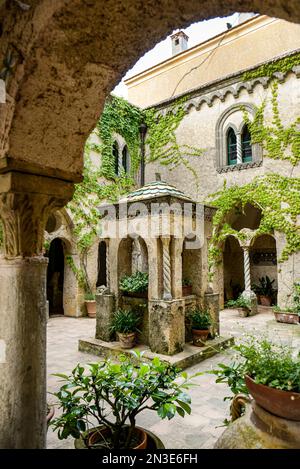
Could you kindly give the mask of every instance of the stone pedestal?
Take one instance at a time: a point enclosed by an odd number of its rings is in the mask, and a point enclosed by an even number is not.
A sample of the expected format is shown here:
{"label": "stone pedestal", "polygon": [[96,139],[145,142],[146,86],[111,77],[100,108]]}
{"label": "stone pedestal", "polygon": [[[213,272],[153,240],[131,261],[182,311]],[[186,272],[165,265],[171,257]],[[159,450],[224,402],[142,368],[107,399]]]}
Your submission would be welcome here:
{"label": "stone pedestal", "polygon": [[220,449],[300,449],[300,422],[288,420],[278,417],[268,412],[253,402],[252,405],[247,405],[245,415],[239,418],[229,425],[228,427],[215,443],[215,448]]}
{"label": "stone pedestal", "polygon": [[219,310],[220,312],[219,301],[219,294],[217,293],[206,292],[204,296],[204,298],[205,308],[209,311],[212,321],[212,325],[210,331],[211,337],[213,338],[220,333]]}
{"label": "stone pedestal", "polygon": [[112,335],[110,329],[112,322],[113,314],[115,310],[115,298],[114,294],[108,293],[102,294],[95,294],[96,306],[96,332],[95,337],[102,340],[106,341],[110,341]]}
{"label": "stone pedestal", "polygon": [[46,304],[46,272],[48,259],[41,257],[19,258],[10,260],[0,259],[0,339],[5,346],[5,355],[0,362],[0,448],[12,449],[19,448],[29,449],[44,448],[46,443],[46,323],[47,319]]}
{"label": "stone pedestal", "polygon": [[257,314],[258,311],[257,298],[256,294],[251,290],[245,290],[242,294],[243,297],[249,301],[251,305],[250,310],[249,316],[253,316],[253,315]]}
{"label": "stone pedestal", "polygon": [[184,299],[179,299],[177,300],[149,300],[149,344],[152,352],[168,355],[173,355],[182,351],[185,343],[185,330],[184,307]]}

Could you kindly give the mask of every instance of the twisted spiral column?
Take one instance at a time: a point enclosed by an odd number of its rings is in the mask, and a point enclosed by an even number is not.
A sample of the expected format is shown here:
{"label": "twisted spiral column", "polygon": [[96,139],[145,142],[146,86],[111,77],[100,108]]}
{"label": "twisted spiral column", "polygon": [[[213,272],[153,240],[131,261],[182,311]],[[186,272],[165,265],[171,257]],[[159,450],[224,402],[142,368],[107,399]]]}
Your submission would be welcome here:
{"label": "twisted spiral column", "polygon": [[241,133],[239,132],[238,131],[236,136],[237,140],[237,164],[241,164],[242,162],[242,146]]}
{"label": "twisted spiral column", "polygon": [[171,288],[171,268],[170,253],[169,248],[170,242],[170,238],[162,237],[163,253],[163,299],[168,300],[172,299]]}
{"label": "twisted spiral column", "polygon": [[106,286],[109,290],[110,286],[110,269],[109,252],[109,242],[110,241],[106,240]]}
{"label": "twisted spiral column", "polygon": [[247,247],[243,247],[244,259],[244,275],[245,287],[245,291],[251,291],[251,282],[250,263],[249,248]]}

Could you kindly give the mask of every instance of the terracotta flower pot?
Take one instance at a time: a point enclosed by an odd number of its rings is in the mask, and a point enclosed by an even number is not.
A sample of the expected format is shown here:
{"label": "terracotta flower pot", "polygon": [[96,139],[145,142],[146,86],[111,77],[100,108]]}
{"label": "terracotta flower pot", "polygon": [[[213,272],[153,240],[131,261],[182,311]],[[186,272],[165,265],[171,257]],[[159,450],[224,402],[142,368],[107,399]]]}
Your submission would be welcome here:
{"label": "terracotta flower pot", "polygon": [[254,399],[262,408],[275,415],[289,420],[300,421],[300,393],[285,391],[260,384],[255,383],[253,379],[248,376],[245,376],[245,383],[251,395]]}
{"label": "terracotta flower pot", "polygon": [[192,285],[183,285],[182,288],[182,294],[183,296],[187,296],[192,295]]}
{"label": "terracotta flower pot", "polygon": [[[162,442],[156,435],[151,432],[140,427],[135,427],[136,432],[139,436],[140,443],[131,449],[163,449],[165,448]],[[94,444],[101,441],[101,433],[104,438],[108,436],[110,431],[107,427],[101,426],[90,430],[89,434],[86,439],[90,444]],[[75,439],[74,444],[76,449],[87,449],[88,447],[85,442],[83,438]]]}
{"label": "terracotta flower pot", "polygon": [[132,333],[125,334],[123,333],[118,333],[118,336],[120,344],[123,349],[130,349],[134,347],[136,339],[136,333],[134,332]]}
{"label": "terracotta flower pot", "polygon": [[262,306],[271,306],[272,301],[271,297],[268,296],[260,295],[260,302]]}
{"label": "terracotta flower pot", "polygon": [[200,347],[204,346],[207,340],[209,332],[209,330],[204,330],[192,329],[193,345]]}
{"label": "terracotta flower pot", "polygon": [[299,318],[298,314],[291,313],[285,312],[274,312],[275,318],[277,322],[292,324],[299,324]]}
{"label": "terracotta flower pot", "polygon": [[[88,446],[90,447],[94,446],[98,443],[105,442],[109,437],[111,433],[110,429],[104,426],[91,431],[88,437]],[[145,449],[147,446],[147,435],[143,429],[136,426],[135,431],[135,435],[139,442],[136,446],[131,449]]]}
{"label": "terracotta flower pot", "polygon": [[88,317],[92,318],[96,318],[96,301],[94,300],[85,300],[85,303],[87,310]]}

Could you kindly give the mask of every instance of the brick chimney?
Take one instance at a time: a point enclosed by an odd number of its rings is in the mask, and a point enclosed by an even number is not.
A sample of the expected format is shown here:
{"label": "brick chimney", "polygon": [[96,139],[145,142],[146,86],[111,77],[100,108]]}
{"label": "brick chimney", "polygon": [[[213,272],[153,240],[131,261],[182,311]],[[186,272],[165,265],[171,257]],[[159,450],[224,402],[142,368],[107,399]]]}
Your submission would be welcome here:
{"label": "brick chimney", "polygon": [[188,37],[182,30],[178,32],[171,35],[172,47],[172,56],[176,55],[181,52],[188,49]]}

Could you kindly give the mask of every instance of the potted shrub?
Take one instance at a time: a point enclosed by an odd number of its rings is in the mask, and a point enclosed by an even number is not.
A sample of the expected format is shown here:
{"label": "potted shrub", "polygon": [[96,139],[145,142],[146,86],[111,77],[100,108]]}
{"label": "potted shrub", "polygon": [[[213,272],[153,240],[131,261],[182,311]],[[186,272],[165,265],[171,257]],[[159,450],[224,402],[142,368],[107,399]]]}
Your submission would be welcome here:
{"label": "potted shrub", "polygon": [[90,293],[85,293],[85,303],[87,311],[88,317],[93,318],[97,317],[96,316],[96,305],[95,296],[93,293],[89,292]]}
{"label": "potted shrub", "polygon": [[186,373],[180,374],[177,368],[173,365],[163,362],[157,357],[150,362],[143,361],[142,354],[134,352],[131,357],[120,356],[120,363],[116,364],[107,359],[104,363],[98,363],[90,364],[85,367],[78,364],[70,375],[56,374],[63,379],[63,384],[60,389],[55,395],[58,399],[62,413],[51,424],[54,429],[58,431],[58,439],[64,439],[71,436],[75,439],[75,448],[121,449],[163,448],[163,444],[148,431],[136,426],[136,417],[145,410],[157,412],[158,417],[171,419],[177,414],[183,417],[191,412],[191,398],[185,391],[190,385],[189,380],[195,376],[188,377]]}
{"label": "potted shrub", "polygon": [[120,281],[119,288],[125,295],[130,296],[136,297],[147,298],[148,294],[148,273],[138,271],[133,274],[129,276],[124,276]]}
{"label": "potted shrub", "polygon": [[284,310],[277,306],[276,305],[273,309],[274,314],[276,321],[282,323],[295,324],[299,324],[299,318],[298,313],[293,310],[292,308],[287,308]]}
{"label": "potted shrub", "polygon": [[186,278],[184,278],[182,284],[182,292],[183,296],[187,296],[192,295],[192,284],[190,280]]}
{"label": "potted shrub", "polygon": [[111,326],[111,332],[117,334],[121,347],[125,349],[129,349],[133,347],[135,343],[136,339],[136,333],[139,332],[138,326],[141,321],[141,319],[135,311],[129,310],[117,309],[114,314]]}
{"label": "potted shrub", "polygon": [[300,359],[299,354],[295,359],[292,349],[286,346],[273,343],[265,338],[261,339],[250,337],[247,341],[236,346],[234,348],[238,353],[238,360],[229,365],[219,364],[219,370],[210,371],[218,376],[217,382],[227,382],[233,391],[248,393],[262,408],[275,415],[290,420],[300,421]]}
{"label": "potted shrub", "polygon": [[241,294],[236,300],[228,300],[225,306],[227,308],[233,308],[238,310],[240,318],[241,317],[248,317],[251,311],[251,304],[250,300],[246,298]]}
{"label": "potted shrub", "polygon": [[273,287],[273,283],[275,282],[275,279],[271,280],[267,275],[264,277],[259,278],[259,285],[255,284],[252,287],[253,291],[257,294],[260,304],[264,306],[271,306],[272,302],[272,300],[276,291]]}
{"label": "potted shrub", "polygon": [[200,347],[205,345],[206,340],[207,340],[211,323],[211,318],[209,313],[196,308],[190,312],[191,325],[192,330],[193,344]]}

